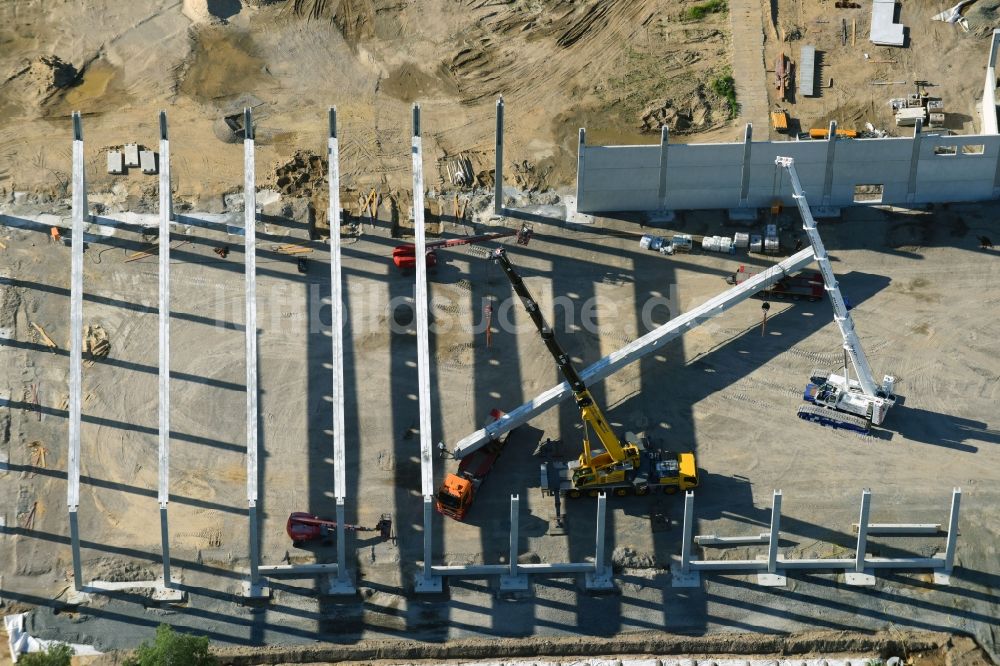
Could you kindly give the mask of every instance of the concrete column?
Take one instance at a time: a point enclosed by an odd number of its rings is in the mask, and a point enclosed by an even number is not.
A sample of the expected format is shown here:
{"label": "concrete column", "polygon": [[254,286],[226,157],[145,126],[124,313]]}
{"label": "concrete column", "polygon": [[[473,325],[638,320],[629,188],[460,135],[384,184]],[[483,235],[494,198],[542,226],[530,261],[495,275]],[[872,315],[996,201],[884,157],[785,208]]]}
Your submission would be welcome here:
{"label": "concrete column", "polygon": [[585,575],[585,588],[592,591],[601,590],[610,590],[614,588],[612,568],[606,563],[606,494],[602,492],[598,495],[596,524],[595,547],[595,560],[593,573]]}
{"label": "concrete column", "polygon": [[669,128],[665,125],[661,127],[659,169],[658,199],[658,203],[660,210],[666,210],[667,206],[667,176],[668,158],[669,136]]}
{"label": "concrete column", "polygon": [[576,201],[577,211],[581,210],[580,205],[584,203],[583,196],[585,184],[584,179],[585,153],[586,146],[585,133],[585,129],[580,127],[579,131],[578,154],[576,193]]}
{"label": "concrete column", "polygon": [[504,135],[504,102],[501,95],[496,104],[495,158],[494,214],[498,216],[503,216],[503,157]]}
{"label": "concrete column", "polygon": [[159,193],[159,244],[158,259],[159,293],[158,312],[159,334],[159,465],[158,496],[161,524],[161,545],[164,585],[171,587],[170,569],[168,517],[169,487],[170,405],[169,380],[170,376],[169,330],[170,318],[170,221],[172,216],[169,145],[166,112],[161,110],[159,117],[160,136]]}
{"label": "concrete column", "polygon": [[776,490],[773,492],[772,505],[772,510],[769,539],[768,563],[767,572],[773,574],[777,572],[777,563],[778,547],[780,539],[780,525],[782,494],[782,490]]}
{"label": "concrete column", "polygon": [[70,364],[67,491],[67,504],[69,513],[75,589],[79,591],[83,586],[77,514],[79,503],[81,410],[82,402],[82,318],[84,221],[88,217],[81,117],[78,111],[72,115],[74,134],[73,147],[71,261]]}
{"label": "concrete column", "polygon": [[248,596],[258,597],[264,594],[259,575],[259,543],[257,506],[258,494],[258,413],[256,283],[255,229],[256,217],[254,132],[251,108],[244,108],[245,135],[244,142],[244,218],[245,262],[245,332],[246,400],[247,494],[249,514],[249,545],[250,575]]}
{"label": "concrete column", "polygon": [[747,123],[745,130],[741,186],[740,203],[740,207],[745,207],[748,203],[751,169],[752,135],[752,123]]}
{"label": "concrete column", "polygon": [[918,119],[915,126],[914,131],[909,169],[908,183],[906,199],[907,203],[914,203],[916,198],[917,180],[922,134],[922,120]]}
{"label": "concrete column", "polygon": [[330,587],[331,594],[354,594],[356,590],[350,578],[346,558],[345,505],[346,490],[345,467],[345,437],[344,336],[343,290],[340,229],[339,162],[339,143],[337,128],[336,107],[328,109],[328,166],[330,246],[331,318],[331,382],[334,491],[336,501],[337,519],[336,535],[337,543],[337,577]]}
{"label": "concrete column", "polygon": [[786,585],[787,581],[784,571],[778,569],[778,549],[780,541],[780,529],[782,498],[782,490],[773,490],[770,530],[768,537],[767,573],[758,573],[758,585],[774,587],[782,587]]}
{"label": "concrete column", "polygon": [[950,512],[945,554],[945,564],[944,569],[945,573],[950,574],[953,570],[958,534],[958,526],[960,505],[962,492],[960,488],[953,488]]}
{"label": "concrete column", "polygon": [[824,205],[830,205],[832,202],[832,190],[834,171],[834,165],[837,135],[836,133],[837,125],[836,121],[830,121],[827,143],[827,150],[825,174],[823,197],[822,201]]}
{"label": "concrete column", "polygon": [[866,559],[868,528],[870,521],[870,507],[871,493],[870,489],[863,489],[859,520],[854,572],[845,572],[845,581],[848,585],[859,586],[874,586],[876,581],[870,570],[866,568]]}
{"label": "concrete column", "polygon": [[510,498],[510,524],[508,573],[500,575],[500,590],[506,592],[528,590],[528,576],[519,572],[518,562],[519,528],[519,496],[512,494]]}
{"label": "concrete column", "polygon": [[684,575],[690,573],[691,547],[693,539],[692,533],[693,529],[694,491],[686,491],[685,496],[683,521],[682,532],[681,557],[681,571]]}
{"label": "concrete column", "polygon": [[433,459],[432,450],[430,376],[428,319],[428,301],[424,215],[424,195],[422,161],[422,146],[419,105],[414,104],[412,110],[412,142],[411,147],[413,186],[412,196],[415,237],[416,268],[415,275],[415,310],[416,314],[418,391],[421,477],[421,491],[424,503],[423,538],[423,568],[416,581],[416,592],[441,592],[441,579],[432,574],[433,484]]}

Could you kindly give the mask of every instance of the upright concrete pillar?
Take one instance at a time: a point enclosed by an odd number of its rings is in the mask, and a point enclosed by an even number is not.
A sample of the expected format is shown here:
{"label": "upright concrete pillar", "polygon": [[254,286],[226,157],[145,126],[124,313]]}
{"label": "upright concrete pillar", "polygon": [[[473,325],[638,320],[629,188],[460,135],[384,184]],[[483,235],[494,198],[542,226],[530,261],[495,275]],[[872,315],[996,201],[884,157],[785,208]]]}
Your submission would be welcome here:
{"label": "upright concrete pillar", "polygon": [[919,161],[921,149],[922,129],[922,119],[917,119],[914,130],[910,160],[908,182],[906,199],[907,203],[914,203],[916,199],[917,181]]}
{"label": "upright concrete pillar", "polygon": [[834,166],[837,135],[837,125],[836,121],[830,121],[828,135],[825,174],[823,196],[822,200],[824,205],[832,205],[832,190],[834,174]]}
{"label": "upright concrete pillar", "polygon": [[504,104],[503,97],[500,96],[496,104],[495,158],[494,214],[497,216],[503,216],[503,156],[504,134]]}
{"label": "upright concrete pillar", "polygon": [[339,140],[337,130],[336,107],[328,109],[328,167],[330,246],[331,317],[331,383],[334,492],[336,504],[337,576],[330,586],[330,594],[352,595],[357,592],[349,573],[346,554],[345,507],[346,488],[345,471],[345,403],[346,393],[344,385],[344,329],[342,263],[341,257],[339,175]]}
{"label": "upright concrete pillar", "polygon": [[598,496],[596,523],[594,572],[585,574],[585,588],[592,591],[605,590],[610,590],[614,588],[612,568],[606,563],[606,494],[602,491]]}
{"label": "upright concrete pillar", "polygon": [[943,555],[944,565],[941,571],[934,574],[935,583],[945,585],[950,584],[950,576],[953,570],[958,536],[959,514],[962,492],[960,488],[953,488],[945,550]]}
{"label": "upright concrete pillar", "polygon": [[427,274],[426,265],[426,242],[424,222],[424,201],[422,159],[422,146],[419,105],[414,104],[412,111],[413,132],[411,149],[413,181],[413,216],[414,220],[416,265],[415,278],[415,300],[417,344],[418,398],[421,472],[421,490],[424,500],[423,545],[423,567],[416,577],[415,588],[417,592],[439,592],[442,588],[441,578],[432,574],[432,540],[433,518],[432,500],[434,492],[433,481],[433,459],[432,450],[430,377]]}
{"label": "upright concrete pillar", "polygon": [[84,221],[89,218],[86,189],[81,117],[78,111],[72,115],[74,135],[72,157],[73,161],[72,192],[70,343],[69,372],[69,405],[67,495],[74,576],[74,586],[77,591],[83,590],[82,571],[77,513],[79,505],[81,411],[82,401],[82,321]]}
{"label": "upright concrete pillar", "polygon": [[159,462],[158,497],[161,526],[161,546],[164,586],[172,587],[171,579],[168,520],[170,432],[170,394],[169,390],[170,364],[169,343],[170,325],[170,223],[172,214],[170,168],[170,156],[166,112],[161,110],[159,117],[160,136],[159,193],[159,264],[158,268],[159,286],[158,320],[159,326]]}
{"label": "upright concrete pillar", "polygon": [[764,586],[783,587],[788,583],[784,571],[778,569],[778,549],[780,541],[780,529],[782,498],[782,490],[774,490],[772,498],[772,510],[768,545],[767,572],[758,574],[758,584]]}
{"label": "upright concrete pillar", "polygon": [[683,515],[681,553],[679,565],[671,565],[672,587],[700,587],[700,576],[699,572],[691,568],[691,545],[693,540],[694,504],[694,491],[685,491],[684,511]]}
{"label": "upright concrete pillar", "polygon": [[661,127],[659,166],[658,201],[659,210],[663,211],[667,209],[667,177],[668,159],[669,137],[669,128],[665,125]]}
{"label": "upright concrete pillar", "polygon": [[256,288],[256,256],[255,252],[256,214],[254,132],[251,108],[244,109],[245,136],[244,141],[244,213],[245,269],[245,347],[246,363],[246,457],[247,493],[249,520],[249,557],[250,575],[244,591],[247,597],[264,597],[268,595],[266,587],[262,585],[259,573],[260,556],[259,547],[259,521],[257,509],[258,493],[258,402]]}
{"label": "upright concrete pillar", "polygon": [[577,177],[576,190],[576,207],[578,211],[581,210],[581,206],[585,203],[583,197],[585,184],[584,179],[585,153],[586,146],[585,131],[584,127],[579,129],[578,152]]}
{"label": "upright concrete pillar", "polygon": [[745,129],[742,169],[740,203],[740,207],[746,207],[748,204],[751,170],[752,134],[752,123],[747,123]]}
{"label": "upright concrete pillar", "polygon": [[528,575],[519,573],[518,569],[519,521],[519,495],[510,495],[510,524],[508,573],[500,575],[500,590],[505,592],[528,590]]}
{"label": "upright concrete pillar", "polygon": [[863,489],[858,528],[858,534],[856,547],[855,566],[854,571],[845,571],[845,581],[848,585],[857,586],[874,586],[876,581],[871,569],[866,569],[867,538],[870,520],[870,507],[871,493],[869,489]]}

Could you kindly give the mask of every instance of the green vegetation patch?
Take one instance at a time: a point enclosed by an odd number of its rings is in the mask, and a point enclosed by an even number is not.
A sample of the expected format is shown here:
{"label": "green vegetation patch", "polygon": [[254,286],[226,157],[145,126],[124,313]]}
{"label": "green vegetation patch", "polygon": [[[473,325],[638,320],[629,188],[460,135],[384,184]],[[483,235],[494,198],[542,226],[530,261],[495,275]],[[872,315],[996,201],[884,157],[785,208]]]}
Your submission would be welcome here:
{"label": "green vegetation patch", "polygon": [[681,15],[682,19],[690,21],[703,19],[707,14],[725,12],[727,9],[727,0],[707,0],[709,1],[694,5],[684,10]]}
{"label": "green vegetation patch", "polygon": [[728,105],[730,113],[730,117],[737,117],[739,108],[736,96],[735,83],[734,79],[730,72],[726,71],[713,78],[710,84],[712,91],[717,95],[725,99]]}

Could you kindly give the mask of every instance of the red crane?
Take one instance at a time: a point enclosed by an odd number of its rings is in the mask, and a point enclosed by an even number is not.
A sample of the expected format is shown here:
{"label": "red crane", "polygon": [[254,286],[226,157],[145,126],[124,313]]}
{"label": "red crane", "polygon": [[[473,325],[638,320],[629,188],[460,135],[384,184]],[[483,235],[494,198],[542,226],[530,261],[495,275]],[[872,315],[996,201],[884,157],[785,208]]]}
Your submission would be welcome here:
{"label": "red crane", "polygon": [[[286,531],[294,545],[298,546],[302,543],[327,539],[336,529],[337,525],[336,521],[320,518],[306,512],[292,512],[289,517],[286,524]],[[386,540],[391,539],[392,521],[390,514],[383,514],[375,527],[367,527],[345,523],[343,527],[346,531],[357,532],[379,532],[381,537]]]}

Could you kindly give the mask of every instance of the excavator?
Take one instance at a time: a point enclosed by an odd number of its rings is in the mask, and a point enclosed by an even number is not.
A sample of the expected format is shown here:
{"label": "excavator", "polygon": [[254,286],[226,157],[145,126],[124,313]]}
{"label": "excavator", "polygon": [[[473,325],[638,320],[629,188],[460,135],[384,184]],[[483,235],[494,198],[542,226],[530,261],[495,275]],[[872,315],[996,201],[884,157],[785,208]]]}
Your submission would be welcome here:
{"label": "excavator", "polygon": [[[491,257],[502,269],[525,308],[558,368],[571,388],[585,428],[583,451],[577,459],[569,462],[549,461],[542,466],[541,483],[543,494],[572,497],[596,496],[601,492],[610,492],[617,496],[644,495],[654,492],[664,492],[670,494],[698,486],[698,476],[695,457],[692,452],[674,453],[646,447],[648,442],[629,433],[623,443],[614,432],[603,412],[541,314],[538,306],[503,248],[497,248]],[[592,445],[590,435],[592,431],[601,448]]]}

